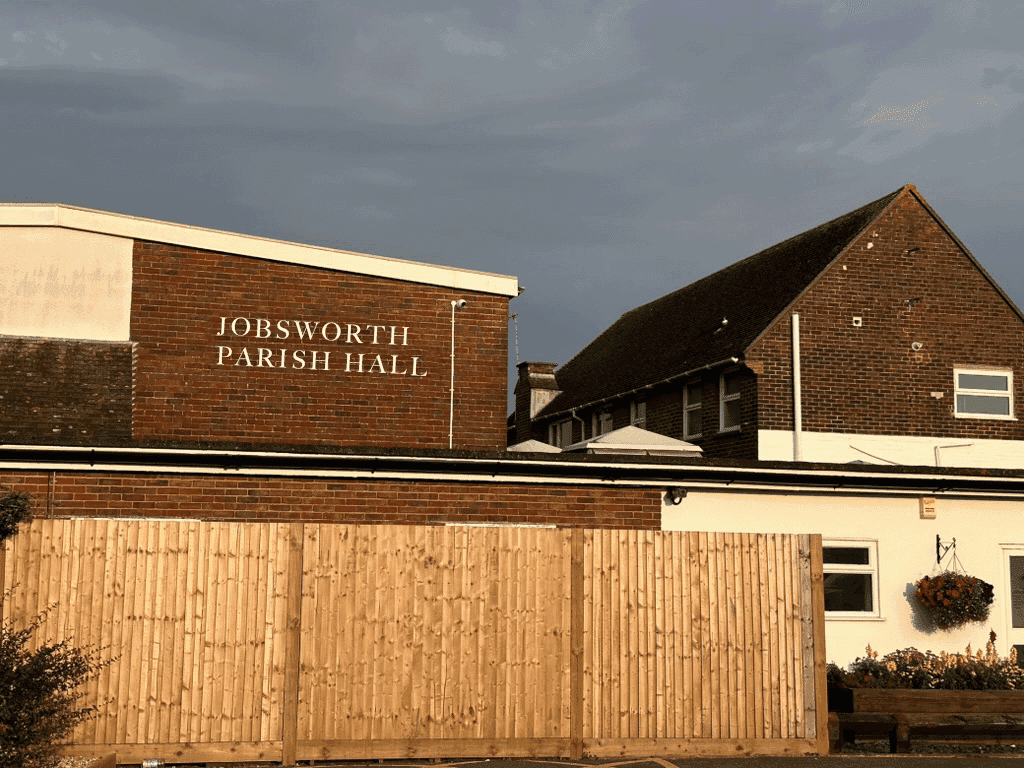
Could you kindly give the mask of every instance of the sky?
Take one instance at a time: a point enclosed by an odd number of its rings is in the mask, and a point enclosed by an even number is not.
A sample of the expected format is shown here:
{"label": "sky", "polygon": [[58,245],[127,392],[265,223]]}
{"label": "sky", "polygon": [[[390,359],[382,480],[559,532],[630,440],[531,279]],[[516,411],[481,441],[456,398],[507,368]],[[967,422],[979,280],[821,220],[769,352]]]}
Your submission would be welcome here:
{"label": "sky", "polygon": [[1002,0],[831,2],[476,0],[472,2],[121,1],[60,2],[4,0],[0,7],[0,202],[56,202],[298,242],[516,276],[526,292],[510,303],[510,367],[519,359],[564,363],[624,312],[912,182],[1017,304],[1024,307],[1024,161],[1024,4]]}

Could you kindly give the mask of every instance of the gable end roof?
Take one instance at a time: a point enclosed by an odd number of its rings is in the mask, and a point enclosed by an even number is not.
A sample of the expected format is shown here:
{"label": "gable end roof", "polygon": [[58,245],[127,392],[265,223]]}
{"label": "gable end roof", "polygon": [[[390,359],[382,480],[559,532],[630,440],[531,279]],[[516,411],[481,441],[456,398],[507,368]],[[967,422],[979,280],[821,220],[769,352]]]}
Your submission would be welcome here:
{"label": "gable end roof", "polygon": [[544,417],[591,405],[664,382],[700,368],[738,358],[827,267],[911,185],[907,185],[879,199],[779,243],[667,295],[629,311],[556,372],[560,393],[542,412]]}

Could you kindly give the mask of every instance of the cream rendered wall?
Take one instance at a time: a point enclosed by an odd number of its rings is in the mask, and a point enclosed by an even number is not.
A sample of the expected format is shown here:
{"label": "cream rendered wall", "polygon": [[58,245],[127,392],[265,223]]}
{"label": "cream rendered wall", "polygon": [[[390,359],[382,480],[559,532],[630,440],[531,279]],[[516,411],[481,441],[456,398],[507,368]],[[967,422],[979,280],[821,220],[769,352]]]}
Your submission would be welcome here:
{"label": "cream rendered wall", "polygon": [[[666,504],[663,509],[663,530],[744,532],[819,533],[825,538],[847,538],[877,541],[880,618],[826,619],[826,658],[844,666],[863,654],[868,644],[881,653],[911,646],[923,651],[962,651],[969,642],[973,649],[984,648],[991,628],[997,633],[997,648],[1005,657],[1012,643],[1024,643],[1024,630],[1010,631],[1009,594],[1002,545],[1017,545],[1024,549],[1024,500],[1006,499],[997,500],[938,497],[936,520],[920,519],[919,496],[876,496],[830,493],[785,493],[756,490],[725,491],[687,486],[688,494],[679,505]],[[908,598],[919,578],[936,573],[936,533],[945,541],[957,538],[956,554],[968,572],[995,585],[995,599],[988,622],[953,631],[942,631],[927,626],[916,615]]]}
{"label": "cream rendered wall", "polygon": [[54,227],[1,227],[0,232],[0,334],[14,336],[83,339],[105,341],[128,341],[132,280],[132,239]]}
{"label": "cream rendered wall", "polygon": [[[859,460],[869,464],[892,465],[997,468],[1024,469],[1024,441],[1020,441],[832,433],[801,432],[802,461],[826,463],[846,463]],[[793,461],[793,431],[759,430],[758,435],[758,459]],[[936,460],[936,447],[938,447],[938,464]]]}

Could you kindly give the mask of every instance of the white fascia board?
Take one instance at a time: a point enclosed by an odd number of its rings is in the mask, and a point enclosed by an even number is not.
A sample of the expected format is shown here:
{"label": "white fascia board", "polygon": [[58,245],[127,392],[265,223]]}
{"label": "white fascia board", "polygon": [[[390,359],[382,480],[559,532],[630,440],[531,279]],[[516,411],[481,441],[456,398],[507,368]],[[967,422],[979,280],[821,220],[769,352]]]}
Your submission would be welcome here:
{"label": "white fascia board", "polygon": [[58,204],[0,204],[0,226],[53,226],[245,256],[267,260],[470,291],[514,297],[520,294],[517,277],[428,264],[277,240]]}

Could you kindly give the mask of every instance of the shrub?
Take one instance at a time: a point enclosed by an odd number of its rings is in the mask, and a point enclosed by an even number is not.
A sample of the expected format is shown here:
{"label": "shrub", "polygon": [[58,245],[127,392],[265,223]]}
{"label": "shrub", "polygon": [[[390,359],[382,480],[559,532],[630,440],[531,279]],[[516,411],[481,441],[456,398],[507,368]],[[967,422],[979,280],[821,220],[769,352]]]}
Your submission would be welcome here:
{"label": "shrub", "polygon": [[34,633],[45,620],[49,611],[44,611],[22,630],[14,630],[7,624],[0,625],[0,768],[48,766],[55,758],[61,741],[79,724],[93,717],[97,711],[97,706],[82,706],[81,701],[85,694],[78,689],[83,683],[96,677],[112,660],[100,661],[97,652],[79,649],[64,641],[44,644],[34,650],[29,650],[29,643]]}
{"label": "shrub", "polygon": [[31,518],[31,498],[27,493],[16,492],[4,487],[0,486],[0,526],[0,543],[15,534],[19,525]]}
{"label": "shrub", "polygon": [[[60,742],[78,725],[96,715],[97,706],[82,706],[83,693],[78,689],[82,684],[93,679],[115,659],[100,661],[97,651],[77,649],[67,641],[43,644],[31,651],[29,642],[54,606],[50,607],[21,630],[15,630],[10,624],[0,621],[0,768],[52,766]],[[0,487],[0,544],[15,534],[19,525],[30,518],[31,500],[29,495]],[[6,601],[13,594],[10,590],[1,596]]]}
{"label": "shrub", "polygon": [[1024,668],[1017,666],[1016,651],[1012,648],[1008,657],[1001,658],[995,648],[996,634],[991,632],[985,651],[973,652],[969,645],[962,654],[921,652],[913,648],[898,650],[881,657],[868,646],[867,656],[856,659],[845,671],[834,664],[828,664],[827,677],[830,688],[892,688],[986,690],[1024,690]]}

